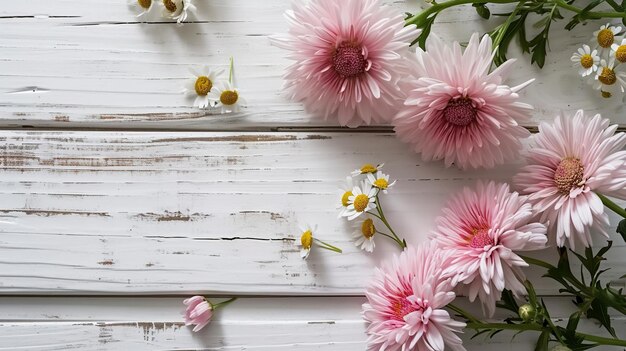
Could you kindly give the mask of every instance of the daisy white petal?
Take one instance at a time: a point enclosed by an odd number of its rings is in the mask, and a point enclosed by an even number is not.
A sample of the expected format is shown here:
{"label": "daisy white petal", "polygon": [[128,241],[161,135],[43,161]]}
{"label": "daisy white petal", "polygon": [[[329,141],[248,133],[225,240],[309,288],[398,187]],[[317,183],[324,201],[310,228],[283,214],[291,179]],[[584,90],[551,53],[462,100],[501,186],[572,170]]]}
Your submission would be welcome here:
{"label": "daisy white petal", "polygon": [[373,252],[375,247],[374,236],[376,233],[376,229],[372,218],[367,217],[361,221],[355,221],[353,225],[354,230],[353,235],[355,245],[361,249],[367,252]]}
{"label": "daisy white petal", "polygon": [[244,107],[245,101],[241,95],[241,92],[231,83],[227,81],[223,81],[218,83],[209,95],[209,100],[212,101],[216,108],[220,108],[222,113],[226,113],[239,112],[242,105]]}
{"label": "daisy white petal", "polygon": [[204,66],[202,67],[189,69],[193,77],[189,78],[184,85],[183,89],[183,93],[190,97],[194,98],[194,106],[201,108],[206,108],[210,106],[209,101],[209,94],[215,89],[214,85],[219,75],[221,75],[222,71],[214,71],[208,66]]}

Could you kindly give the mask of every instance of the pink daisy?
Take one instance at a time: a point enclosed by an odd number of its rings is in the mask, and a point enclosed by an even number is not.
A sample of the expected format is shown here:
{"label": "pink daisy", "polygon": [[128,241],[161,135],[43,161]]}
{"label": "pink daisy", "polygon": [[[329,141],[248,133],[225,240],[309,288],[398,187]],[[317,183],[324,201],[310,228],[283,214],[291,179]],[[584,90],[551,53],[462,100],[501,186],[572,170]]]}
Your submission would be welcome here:
{"label": "pink daisy", "polygon": [[413,25],[404,27],[403,15],[392,8],[381,5],[379,0],[314,0],[293,2],[293,10],[286,11],[286,15],[290,28],[287,36],[273,38],[273,43],[277,46],[290,51],[289,58],[296,62],[286,69],[285,86],[295,100],[303,102],[308,111],[325,119],[338,118],[340,124],[354,127],[363,124],[385,122],[397,112],[397,107],[404,98],[397,82],[408,72],[404,57],[408,54],[409,42],[420,33]]}
{"label": "pink daisy", "polygon": [[374,279],[366,291],[368,302],[363,305],[363,315],[368,324],[367,332],[369,336],[367,350],[386,351],[406,350],[429,351],[443,351],[446,345],[452,350],[464,350],[461,339],[454,333],[460,333],[466,324],[452,319],[444,307],[456,298],[449,279],[443,276],[443,268],[450,257],[450,253],[438,249],[431,241],[416,248],[410,247],[387,263],[376,269]]}
{"label": "pink daisy", "polygon": [[556,241],[559,246],[564,246],[566,238],[571,248],[575,248],[575,243],[578,239],[586,247],[592,246],[591,232],[598,232],[608,237],[607,230],[609,220],[601,200],[596,193],[621,199],[626,199],[626,151],[622,151],[626,143],[626,135],[622,133],[614,134],[618,125],[609,126],[610,121],[597,114],[592,118],[586,117],[580,109],[574,116],[558,116],[553,124],[542,123],[539,128],[539,132],[534,138],[527,157],[528,163],[513,180],[523,194],[528,194],[536,212],[541,213],[541,221],[549,221],[549,231],[556,231]]}
{"label": "pink daisy", "polygon": [[475,191],[465,187],[462,192],[453,198],[443,211],[444,215],[437,218],[437,225],[433,238],[443,250],[452,250],[452,259],[446,271],[453,275],[453,284],[460,282],[467,286],[461,288],[473,302],[478,295],[483,305],[483,309],[490,317],[494,314],[496,305],[505,287],[517,295],[526,293],[522,282],[525,278],[521,268],[529,265],[513,251],[539,250],[545,247],[547,241],[545,225],[532,221],[533,214],[531,205],[525,196],[521,196],[516,192],[510,192],[509,185],[490,182],[486,184],[479,182]]}
{"label": "pink daisy", "polygon": [[520,138],[526,138],[531,134],[518,124],[528,122],[532,106],[519,102],[517,92],[532,82],[532,80],[515,87],[510,87],[502,83],[511,70],[514,60],[509,60],[489,73],[492,62],[492,40],[487,34],[479,41],[478,34],[473,34],[463,54],[457,41],[450,47],[434,36],[428,40],[426,53],[418,48],[415,66],[415,78],[410,83],[411,89],[405,102],[405,107],[394,119],[395,131],[401,140],[410,144],[415,152],[421,153],[424,160],[437,160],[444,159],[447,167],[454,163],[461,169],[485,167],[489,168],[515,158],[521,148]]}

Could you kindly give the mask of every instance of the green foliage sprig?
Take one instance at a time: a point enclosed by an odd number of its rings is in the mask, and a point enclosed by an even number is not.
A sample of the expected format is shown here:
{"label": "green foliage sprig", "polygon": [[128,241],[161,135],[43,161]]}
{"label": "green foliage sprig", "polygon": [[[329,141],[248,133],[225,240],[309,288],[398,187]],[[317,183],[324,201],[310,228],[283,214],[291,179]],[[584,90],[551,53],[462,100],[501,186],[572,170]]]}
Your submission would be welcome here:
{"label": "green foliage sprig", "polygon": [[[493,61],[498,65],[507,60],[506,54],[509,46],[515,39],[520,46],[522,51],[531,55],[531,63],[543,67],[549,46],[549,34],[552,23],[568,18],[565,28],[569,30],[589,20],[620,18],[626,26],[626,0],[618,3],[614,0],[593,0],[584,7],[576,7],[576,0],[478,0],[449,0],[439,3],[433,0],[428,8],[416,14],[407,13],[405,20],[407,25],[413,24],[422,30],[421,34],[413,41],[412,45],[416,44],[425,49],[426,38],[430,35],[432,26],[435,22],[436,17],[444,10],[451,7],[468,4],[472,5],[480,17],[488,19],[492,16],[498,16],[505,17],[505,21],[487,33],[492,37],[494,48],[499,48]],[[494,15],[489,8],[489,4],[517,4],[512,11]],[[528,16],[532,14],[539,16],[539,20],[531,24],[538,32],[530,37],[527,32],[527,20],[537,16]],[[594,11],[602,4],[606,4],[613,10],[605,11]]]}

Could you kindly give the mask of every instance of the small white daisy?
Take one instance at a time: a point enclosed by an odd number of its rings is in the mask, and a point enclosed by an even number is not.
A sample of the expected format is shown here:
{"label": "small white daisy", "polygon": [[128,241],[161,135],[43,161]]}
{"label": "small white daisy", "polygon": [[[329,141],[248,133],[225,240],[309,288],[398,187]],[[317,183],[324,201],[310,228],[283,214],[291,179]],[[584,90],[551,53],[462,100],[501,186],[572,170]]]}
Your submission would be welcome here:
{"label": "small white daisy", "polygon": [[621,63],[625,63],[626,61],[626,39],[622,39],[620,44],[619,45],[616,43],[612,44],[611,48],[612,54],[616,59],[618,61]]}
{"label": "small white daisy", "polygon": [[375,243],[373,239],[376,233],[376,229],[373,220],[368,217],[361,221],[356,221],[353,225],[354,230],[353,234],[355,246],[367,252],[373,252],[375,247]]}
{"label": "small white daisy", "polygon": [[377,174],[369,173],[367,174],[367,178],[369,183],[375,188],[379,189],[385,193],[386,194],[387,193],[387,189],[391,187],[396,183],[395,179],[394,181],[390,183],[389,180],[389,175],[387,175],[380,171],[379,171],[375,173]]}
{"label": "small white daisy", "polygon": [[372,209],[376,208],[375,197],[379,189],[373,188],[370,184],[366,182],[362,182],[360,186],[354,186],[352,192],[354,194],[349,197],[348,206],[346,210],[343,214],[343,216],[348,218],[348,220],[352,220]]}
{"label": "small white daisy", "polygon": [[300,243],[300,254],[303,259],[307,259],[313,246],[314,239],[313,236],[314,231],[316,231],[317,227],[312,227],[308,224],[300,227],[301,232]]}
{"label": "small white daisy", "polygon": [[603,97],[608,98],[612,97],[612,95],[620,91],[623,93],[625,88],[620,84],[615,84],[618,82],[616,73],[614,69],[615,67],[615,58],[611,57],[608,62],[606,60],[602,59],[599,67],[596,74],[594,84],[594,89],[601,91]]}
{"label": "small white daisy", "polygon": [[353,178],[351,176],[347,176],[345,181],[339,189],[338,194],[339,201],[338,202],[337,208],[339,211],[338,219],[344,216],[344,212],[346,211],[349,204],[349,198],[352,194],[352,190],[354,186],[353,182]]}
{"label": "small white daisy", "polygon": [[591,41],[594,43],[594,47],[598,49],[600,56],[605,57],[609,55],[611,46],[617,41],[621,39],[618,35],[622,29],[620,26],[613,26],[609,23],[605,24],[607,25],[602,25],[599,30],[598,30],[593,33],[594,37]]}
{"label": "small white daisy", "polygon": [[155,1],[151,0],[127,0],[128,5],[132,8],[133,11],[140,12],[135,16],[141,20],[146,20],[151,10],[153,9]]}
{"label": "small white daisy", "polygon": [[375,173],[381,169],[384,165],[384,163],[380,164],[376,166],[372,165],[373,164],[366,163],[359,169],[355,169],[355,170],[351,172],[352,176],[357,176],[362,174]]}
{"label": "small white daisy", "polygon": [[592,52],[591,48],[587,45],[583,44],[581,48],[578,48],[577,52],[572,55],[571,59],[574,67],[578,68],[578,73],[583,77],[588,76],[597,71],[600,60],[598,53],[598,51],[594,49]]}
{"label": "small white daisy", "polygon": [[192,0],[161,0],[162,12],[163,17],[172,19],[177,21],[179,24],[185,22],[190,13],[194,12],[196,9],[195,5],[192,2]]}
{"label": "small white daisy", "polygon": [[245,101],[240,92],[233,84],[227,81],[223,81],[218,83],[209,95],[209,100],[215,104],[215,107],[220,107],[223,113],[239,112],[241,106],[245,106]]}
{"label": "small white daisy", "polygon": [[190,68],[189,70],[194,77],[189,78],[185,84],[183,93],[191,97],[195,97],[194,106],[201,108],[205,108],[209,107],[209,93],[213,90],[216,81],[223,71],[214,71],[208,66],[203,66],[199,68]]}

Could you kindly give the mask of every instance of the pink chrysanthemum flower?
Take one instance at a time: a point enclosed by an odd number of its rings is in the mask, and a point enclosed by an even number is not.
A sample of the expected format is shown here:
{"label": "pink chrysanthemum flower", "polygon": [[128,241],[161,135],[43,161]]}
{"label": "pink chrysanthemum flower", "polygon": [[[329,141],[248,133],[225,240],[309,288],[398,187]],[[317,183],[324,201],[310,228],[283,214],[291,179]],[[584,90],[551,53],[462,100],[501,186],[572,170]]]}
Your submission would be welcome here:
{"label": "pink chrysanthemum flower", "polygon": [[533,81],[531,80],[515,87],[510,87],[502,83],[511,70],[514,60],[508,60],[489,74],[493,56],[491,38],[486,34],[480,42],[477,34],[473,34],[463,54],[458,43],[448,46],[439,39],[433,36],[429,39],[426,52],[418,48],[415,77],[409,84],[411,89],[405,102],[405,107],[394,119],[395,131],[401,140],[410,144],[415,152],[420,152],[424,161],[445,159],[445,165],[449,166],[454,163],[461,169],[485,167],[489,168],[515,158],[521,148],[520,138],[526,138],[531,134],[518,124],[528,122],[532,106],[519,102],[517,92]]}
{"label": "pink chrysanthemum flower", "polygon": [[369,324],[367,330],[369,337],[367,350],[386,351],[408,350],[423,351],[443,351],[446,346],[453,350],[464,350],[461,339],[454,333],[461,333],[465,324],[452,319],[444,307],[456,298],[449,279],[443,276],[443,268],[450,258],[450,253],[437,248],[432,241],[416,248],[410,247],[387,263],[376,269],[374,279],[366,291],[368,302],[363,305],[363,317]]}
{"label": "pink chrysanthemum flower", "polygon": [[192,331],[196,332],[208,325],[212,317],[213,313],[213,306],[202,296],[194,296],[182,301],[186,305],[185,318],[185,325],[195,325]]}
{"label": "pink chrysanthemum flower", "polygon": [[509,185],[490,182],[486,184],[478,183],[476,191],[466,188],[452,199],[443,211],[443,216],[436,218],[437,226],[432,237],[442,249],[452,251],[452,259],[446,271],[453,275],[453,284],[460,282],[466,285],[460,288],[473,302],[477,295],[483,304],[483,309],[491,317],[495,311],[496,303],[505,287],[517,295],[526,293],[521,281],[525,280],[521,267],[529,266],[515,251],[539,250],[545,247],[547,241],[545,225],[533,221],[532,205],[527,202],[527,198],[515,192],[510,192]]}
{"label": "pink chrysanthemum flower", "polygon": [[340,124],[355,127],[359,125],[388,121],[396,112],[403,99],[403,94],[397,83],[408,72],[405,60],[410,41],[420,33],[414,25],[404,27],[403,15],[391,7],[383,6],[379,0],[314,0],[293,2],[293,10],[286,11],[286,15],[290,28],[287,36],[271,38],[275,45],[290,51],[289,58],[296,62],[286,69],[285,86],[295,100],[303,102],[307,111],[324,118],[338,118]]}
{"label": "pink chrysanthemum flower", "polygon": [[610,120],[601,118],[599,114],[591,118],[585,116],[583,111],[579,109],[574,116],[558,116],[553,124],[541,123],[538,134],[534,138],[527,157],[528,163],[514,179],[515,184],[521,189],[522,194],[529,194],[529,198],[537,212],[541,214],[541,221],[548,221],[550,233],[556,231],[556,241],[558,246],[564,246],[567,239],[571,248],[575,248],[576,241],[580,241],[586,247],[592,246],[591,232],[598,232],[608,237],[607,230],[609,221],[599,194],[626,200],[626,151],[622,151],[626,143],[626,134],[620,133],[614,134],[618,125],[609,126]]}

